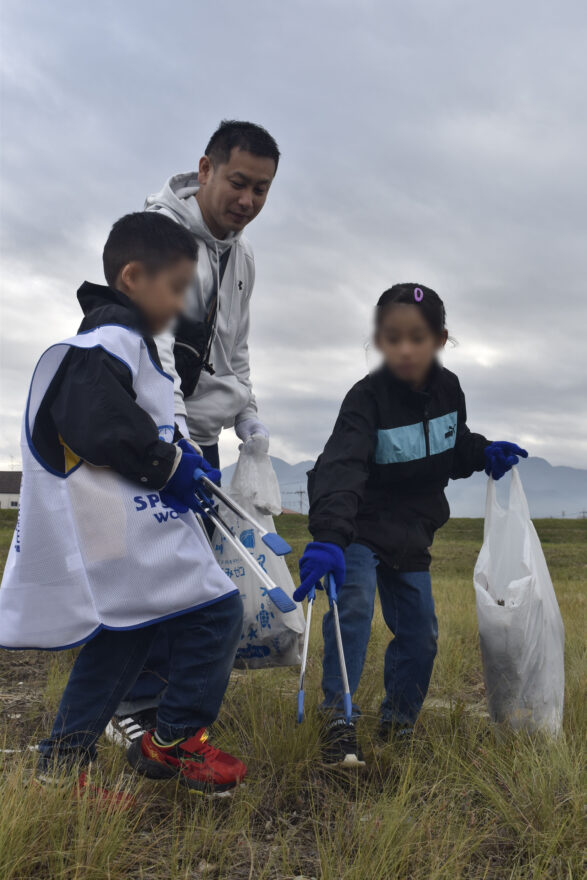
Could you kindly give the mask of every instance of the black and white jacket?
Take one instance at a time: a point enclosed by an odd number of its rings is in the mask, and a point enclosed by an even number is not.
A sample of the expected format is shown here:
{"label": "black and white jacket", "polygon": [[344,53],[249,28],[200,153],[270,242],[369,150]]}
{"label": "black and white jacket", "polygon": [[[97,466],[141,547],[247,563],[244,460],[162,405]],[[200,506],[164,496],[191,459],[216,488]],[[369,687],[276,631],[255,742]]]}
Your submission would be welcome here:
{"label": "black and white jacket", "polygon": [[[66,458],[69,450],[77,457],[93,465],[109,467],[130,480],[139,481],[147,488],[160,489],[166,484],[173,470],[176,458],[176,446],[160,439],[157,426],[149,414],[137,404],[131,375],[126,365],[100,347],[85,350],[71,348],[60,365],[39,409],[35,423],[33,443],[48,464],[59,473],[67,470]],[[85,315],[77,333],[82,333],[107,324],[118,324],[134,330],[143,337],[153,361],[160,367],[157,347],[145,327],[141,311],[124,293],[109,287],[85,282],[78,291],[78,299]]]}
{"label": "black and white jacket", "polygon": [[449,479],[464,478],[484,468],[484,449],[491,442],[481,435],[472,433],[467,426],[465,398],[456,375],[436,363],[425,391],[417,392],[395,378],[385,366],[365,377],[352,388],[344,400],[332,434],[309,477],[310,514],[309,529],[315,540],[335,543],[344,548],[354,541],[370,546],[385,564],[404,571],[428,570],[431,558],[429,551],[436,530],[448,520],[450,511],[444,491]]}

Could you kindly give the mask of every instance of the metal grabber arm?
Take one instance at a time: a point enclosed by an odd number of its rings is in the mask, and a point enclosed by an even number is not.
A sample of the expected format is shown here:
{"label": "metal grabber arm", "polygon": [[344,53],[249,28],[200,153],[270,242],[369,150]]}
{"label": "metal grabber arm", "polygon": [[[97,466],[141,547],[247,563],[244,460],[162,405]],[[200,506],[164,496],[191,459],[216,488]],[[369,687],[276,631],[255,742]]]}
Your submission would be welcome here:
{"label": "metal grabber arm", "polygon": [[283,556],[289,554],[292,548],[282,537],[275,532],[270,532],[247,511],[218,486],[207,477],[204,471],[197,468],[194,472],[194,479],[199,482],[208,493],[219,500],[235,514],[249,523],[261,536],[263,542],[276,556]]}
{"label": "metal grabber arm", "polygon": [[313,587],[307,595],[308,603],[305,626],[302,655],[299,681],[299,685],[297,703],[297,723],[303,722],[304,712],[305,690],[305,678],[307,662],[312,614],[315,597],[315,587]]}
{"label": "metal grabber arm", "polygon": [[[327,594],[332,611],[343,690],[343,703],[346,724],[350,724],[352,717],[352,696],[350,692],[338,612],[337,597],[337,589],[333,574],[329,573],[325,578]],[[315,599],[315,587],[308,594],[308,606],[306,619],[297,704],[297,720],[300,724],[304,718],[305,679],[312,613]]]}
{"label": "metal grabber arm", "polygon": [[[282,613],[287,613],[296,609],[297,605],[271,578],[253,555],[225,521],[215,506],[214,501],[210,496],[209,491],[219,498],[238,515],[247,520],[255,529],[259,528],[268,536],[276,538],[288,549],[275,555],[284,555],[292,550],[288,544],[276,534],[267,532],[249,514],[236,504],[211,481],[207,478],[201,469],[195,469],[194,474],[195,485],[194,490],[198,500],[205,514],[214,524],[223,537],[241,557],[245,565],[249,566],[264,587],[267,596]],[[263,539],[265,544],[276,553],[271,546],[271,542],[281,548],[277,541],[269,542]],[[223,500],[227,498],[230,504]]]}
{"label": "metal grabber arm", "polygon": [[352,697],[350,691],[340,626],[337,601],[337,590],[335,580],[333,574],[329,573],[326,579],[326,587],[330,605],[333,615],[334,625],[343,690],[343,703],[346,723],[350,724],[352,717]]}

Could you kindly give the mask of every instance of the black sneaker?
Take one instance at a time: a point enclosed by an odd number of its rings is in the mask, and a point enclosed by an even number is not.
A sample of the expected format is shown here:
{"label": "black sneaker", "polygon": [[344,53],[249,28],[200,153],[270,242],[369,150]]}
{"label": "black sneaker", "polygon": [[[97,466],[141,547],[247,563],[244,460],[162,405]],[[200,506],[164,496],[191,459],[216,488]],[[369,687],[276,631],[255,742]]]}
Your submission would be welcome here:
{"label": "black sneaker", "polygon": [[413,726],[406,723],[402,723],[382,720],[379,727],[379,739],[387,743],[392,742],[403,748],[409,748],[413,740]]}
{"label": "black sneaker", "polygon": [[155,707],[124,716],[114,716],[108,724],[105,730],[105,735],[108,740],[127,749],[136,741],[141,739],[144,733],[155,728],[157,723],[157,709]]}
{"label": "black sneaker", "polygon": [[361,750],[357,743],[355,723],[351,721],[348,725],[344,719],[335,719],[328,724],[325,731],[322,751],[323,763],[328,766],[335,766],[354,769],[365,767],[366,763]]}

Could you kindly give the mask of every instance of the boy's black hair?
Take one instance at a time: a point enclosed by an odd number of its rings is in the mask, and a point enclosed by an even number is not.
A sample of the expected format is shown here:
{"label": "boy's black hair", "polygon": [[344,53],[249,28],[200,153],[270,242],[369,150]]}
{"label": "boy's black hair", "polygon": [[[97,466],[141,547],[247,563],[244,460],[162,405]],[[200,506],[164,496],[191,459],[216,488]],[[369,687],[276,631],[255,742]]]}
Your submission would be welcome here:
{"label": "boy's black hair", "polygon": [[103,253],[103,264],[105,277],[109,286],[114,287],[119,273],[126,264],[135,261],[143,263],[151,272],[155,272],[172,264],[183,257],[196,261],[198,252],[197,243],[192,233],[165,215],[154,212],[136,212],[125,215],[114,223],[105,245]]}
{"label": "boy's black hair", "polygon": [[435,291],[421,284],[413,283],[404,283],[394,285],[383,293],[379,299],[376,307],[375,320],[376,331],[380,328],[384,315],[389,307],[396,304],[405,304],[416,305],[421,311],[423,316],[433,333],[440,336],[446,331],[446,315],[444,303]]}
{"label": "boy's black hair", "polygon": [[277,143],[265,128],[250,122],[234,120],[223,120],[208,142],[205,153],[215,167],[228,162],[232,151],[235,147],[259,157],[266,157],[274,160],[276,172],[279,163],[280,153]]}

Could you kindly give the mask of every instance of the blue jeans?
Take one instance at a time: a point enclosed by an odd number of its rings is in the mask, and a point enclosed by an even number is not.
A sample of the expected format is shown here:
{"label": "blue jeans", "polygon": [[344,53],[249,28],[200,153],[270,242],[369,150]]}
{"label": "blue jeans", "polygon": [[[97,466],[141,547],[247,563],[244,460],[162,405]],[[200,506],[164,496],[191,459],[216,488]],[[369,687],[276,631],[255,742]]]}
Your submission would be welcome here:
{"label": "blue jeans", "polygon": [[[429,572],[400,572],[385,566],[370,549],[356,542],[348,547],[345,554],[346,578],[338,597],[338,608],[350,690],[353,696],[360,682],[370,636],[376,591],[378,587],[384,619],[394,637],[387,647],[384,664],[384,680],[386,695],[381,705],[381,718],[383,722],[412,725],[416,721],[428,689],[437,649],[438,632]],[[323,709],[332,712],[337,716],[343,713],[341,680],[332,614],[329,610],[323,618],[324,651],[322,684],[324,695]],[[354,704],[354,712],[359,716],[360,708]]]}
{"label": "blue jeans", "polygon": [[[123,692],[121,701],[116,710],[117,715],[127,715],[136,712],[157,707],[166,688],[170,673],[170,657],[171,653],[169,635],[166,623],[159,625],[159,630],[153,641],[147,656],[136,681],[129,682],[129,688],[127,692]],[[219,458],[218,443],[212,446],[202,447],[202,455],[212,467],[219,468]],[[208,532],[211,538],[210,530]]]}
{"label": "blue jeans", "polygon": [[[173,618],[165,622],[170,649],[169,680],[158,709],[157,732],[166,741],[187,737],[214,722],[219,711],[233,665],[242,630],[242,602],[239,595],[231,595],[210,605]],[[161,624],[129,630],[102,630],[82,648],[77,657],[61,700],[51,734],[38,745],[46,766],[56,758],[65,764],[84,763],[95,758],[97,741],[113,714],[120,700],[139,674]]]}

